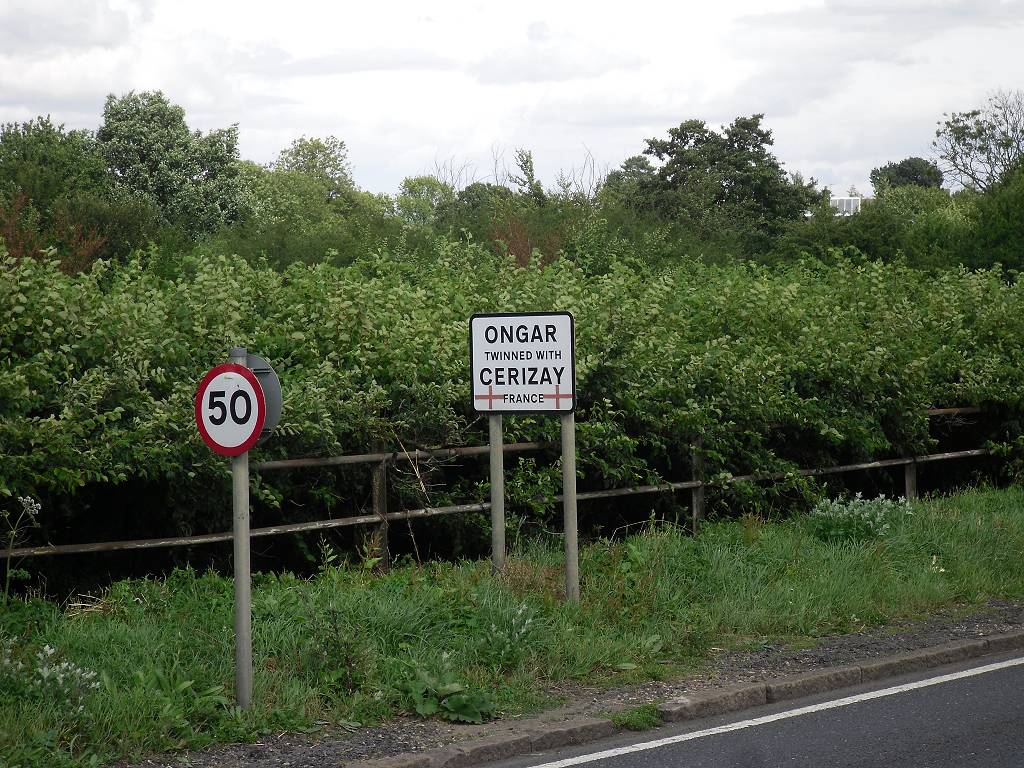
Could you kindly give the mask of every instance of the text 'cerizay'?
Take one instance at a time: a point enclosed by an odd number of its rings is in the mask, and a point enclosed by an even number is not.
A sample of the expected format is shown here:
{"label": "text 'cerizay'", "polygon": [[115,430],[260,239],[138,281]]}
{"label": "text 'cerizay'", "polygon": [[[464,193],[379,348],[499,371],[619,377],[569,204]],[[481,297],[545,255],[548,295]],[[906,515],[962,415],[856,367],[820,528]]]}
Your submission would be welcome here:
{"label": "text 'cerizay'", "polygon": [[475,315],[470,322],[470,337],[473,403],[475,411],[493,413],[532,412],[572,412],[575,406],[574,324],[572,315],[566,312]]}

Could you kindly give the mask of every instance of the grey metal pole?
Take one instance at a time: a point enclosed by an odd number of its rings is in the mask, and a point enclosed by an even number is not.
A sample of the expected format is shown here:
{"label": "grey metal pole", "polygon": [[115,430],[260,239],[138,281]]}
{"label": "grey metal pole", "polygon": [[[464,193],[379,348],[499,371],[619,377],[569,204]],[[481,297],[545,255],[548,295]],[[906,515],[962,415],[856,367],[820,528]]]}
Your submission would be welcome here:
{"label": "grey metal pole", "polygon": [[[251,587],[248,452],[232,458],[234,586],[235,670],[235,692],[237,705],[244,710],[251,706],[253,677],[251,623]],[[235,347],[230,350],[230,361],[244,366],[247,360],[247,350],[243,347]]]}
{"label": "grey metal pole", "polygon": [[505,532],[503,438],[503,423],[501,414],[493,414],[489,417],[489,440],[491,515],[492,572],[496,573],[504,571],[506,555]]}
{"label": "grey metal pole", "polygon": [[580,594],[579,579],[576,481],[575,413],[562,413],[561,420],[562,464],[563,484],[563,523],[565,542],[565,598],[567,602],[579,602]]}

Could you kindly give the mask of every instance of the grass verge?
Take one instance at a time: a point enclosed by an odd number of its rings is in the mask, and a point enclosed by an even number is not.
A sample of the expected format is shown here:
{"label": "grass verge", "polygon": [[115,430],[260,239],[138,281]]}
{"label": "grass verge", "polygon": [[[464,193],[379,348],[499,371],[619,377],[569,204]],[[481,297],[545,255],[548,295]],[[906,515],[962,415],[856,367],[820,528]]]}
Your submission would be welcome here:
{"label": "grass verge", "polygon": [[655,704],[644,704],[612,715],[610,719],[617,727],[635,731],[642,731],[651,729],[660,725],[662,721]]}
{"label": "grass verge", "polygon": [[613,684],[663,677],[704,659],[712,646],[823,636],[926,612],[942,605],[1024,597],[1024,489],[978,491],[891,511],[883,535],[866,539],[822,538],[806,516],[772,524],[753,521],[710,523],[696,540],[673,528],[655,528],[624,541],[596,541],[581,551],[582,601],[577,607],[560,601],[559,551],[537,544],[511,558],[505,575],[492,578],[486,561],[403,567],[379,577],[357,568],[324,567],[316,577],[304,580],[287,574],[255,574],[253,588],[255,678],[254,707],[244,713],[231,705],[233,673],[232,583],[221,576],[181,570],[164,579],[120,581],[98,596],[61,606],[41,601],[12,601],[0,607],[0,764],[16,767],[87,765],[118,757],[255,738],[268,731],[303,730],[333,723],[371,722],[404,711],[469,721],[541,707],[549,683],[576,679]]}

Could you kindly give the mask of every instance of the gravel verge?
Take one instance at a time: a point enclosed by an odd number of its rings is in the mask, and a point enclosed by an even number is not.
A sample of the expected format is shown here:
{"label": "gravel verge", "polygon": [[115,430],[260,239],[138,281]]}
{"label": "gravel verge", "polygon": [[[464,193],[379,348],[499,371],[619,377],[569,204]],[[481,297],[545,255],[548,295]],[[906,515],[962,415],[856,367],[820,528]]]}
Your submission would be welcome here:
{"label": "gravel verge", "polygon": [[[964,615],[963,609],[953,608],[937,612],[925,620],[903,622],[825,638],[810,648],[795,649],[782,643],[766,643],[753,650],[727,652],[715,649],[705,668],[679,680],[651,682],[610,689],[567,684],[551,688],[552,696],[566,700],[566,705],[534,716],[533,720],[555,723],[597,716],[651,702],[665,701],[712,689],[789,676],[889,657],[910,651],[1024,629],[1024,602],[993,601]],[[114,768],[336,768],[347,763],[451,747],[467,740],[510,738],[517,720],[503,720],[481,725],[459,725],[440,720],[397,718],[381,726],[362,728],[350,733],[327,731],[311,735],[283,734],[266,737],[253,744],[215,746],[203,751],[154,756],[140,761],[113,763]]]}

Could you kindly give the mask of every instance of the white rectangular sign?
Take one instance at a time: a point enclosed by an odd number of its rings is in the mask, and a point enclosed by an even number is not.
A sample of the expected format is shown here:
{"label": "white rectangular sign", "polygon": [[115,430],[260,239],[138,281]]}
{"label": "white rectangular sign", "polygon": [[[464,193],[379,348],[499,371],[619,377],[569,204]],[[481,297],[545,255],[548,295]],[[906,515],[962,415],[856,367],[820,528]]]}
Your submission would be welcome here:
{"label": "white rectangular sign", "polygon": [[475,411],[489,413],[544,412],[568,413],[575,409],[574,321],[570,312],[473,315],[470,321],[470,342],[473,404]]}

